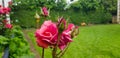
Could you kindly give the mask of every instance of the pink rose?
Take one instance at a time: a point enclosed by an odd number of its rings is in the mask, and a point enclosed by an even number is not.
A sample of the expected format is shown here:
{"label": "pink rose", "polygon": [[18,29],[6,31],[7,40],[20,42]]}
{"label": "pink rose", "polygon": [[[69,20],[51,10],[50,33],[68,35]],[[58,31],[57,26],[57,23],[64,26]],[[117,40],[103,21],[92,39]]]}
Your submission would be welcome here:
{"label": "pink rose", "polygon": [[4,12],[4,14],[10,14],[8,13],[12,10],[9,8],[4,8],[2,9]]}
{"label": "pink rose", "polygon": [[0,14],[4,14],[4,12],[1,8],[0,10]]}
{"label": "pink rose", "polygon": [[0,14],[10,14],[8,13],[12,10],[9,8],[3,8],[1,9],[0,10]]}
{"label": "pink rose", "polygon": [[48,11],[46,7],[43,7],[42,10],[44,16],[48,16],[49,15]]}
{"label": "pink rose", "polygon": [[57,37],[58,33],[58,29],[56,25],[56,24],[51,21],[45,21],[42,25],[40,29],[36,30],[35,35],[37,39],[37,42],[38,46],[45,48],[49,47],[47,46],[55,45],[57,40],[58,35]]}
{"label": "pink rose", "polygon": [[10,24],[5,24],[5,28],[12,29],[12,25]]}
{"label": "pink rose", "polygon": [[71,37],[72,29],[76,28],[75,27],[74,24],[69,24],[66,30],[63,31],[60,38],[60,42],[59,45],[58,45],[61,50],[65,50],[64,49],[67,45],[68,43],[73,41]]}

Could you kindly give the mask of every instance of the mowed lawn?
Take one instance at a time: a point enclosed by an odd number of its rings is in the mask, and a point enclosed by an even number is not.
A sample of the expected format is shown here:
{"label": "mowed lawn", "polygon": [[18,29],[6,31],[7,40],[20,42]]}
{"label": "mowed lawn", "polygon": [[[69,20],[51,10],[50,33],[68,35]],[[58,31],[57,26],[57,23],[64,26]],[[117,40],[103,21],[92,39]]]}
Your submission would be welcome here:
{"label": "mowed lawn", "polygon": [[[73,41],[67,51],[63,57],[64,58],[120,58],[120,25],[118,24],[112,24],[110,25],[98,25],[90,26],[80,27],[79,30],[80,28],[80,33],[77,37],[73,39],[74,41],[74,43]],[[34,36],[34,31],[30,32],[28,32],[28,34],[33,42],[33,44],[34,44],[37,51],[41,54],[41,48],[36,45],[36,41],[34,40],[36,40]],[[51,58],[51,54],[50,50],[52,49],[46,49],[45,52],[46,50],[45,54],[45,58]]]}

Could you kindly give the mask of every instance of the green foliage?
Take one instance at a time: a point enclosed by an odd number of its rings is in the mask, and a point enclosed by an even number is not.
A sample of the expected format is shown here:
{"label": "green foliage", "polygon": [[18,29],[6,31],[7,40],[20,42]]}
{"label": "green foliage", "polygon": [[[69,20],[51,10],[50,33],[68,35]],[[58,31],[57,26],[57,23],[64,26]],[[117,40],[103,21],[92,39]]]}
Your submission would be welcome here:
{"label": "green foliage", "polygon": [[[58,17],[58,16],[62,16],[66,19],[69,19],[69,21],[75,24],[80,25],[81,22],[91,23],[94,24],[102,24],[105,23],[103,24],[110,23],[112,19],[112,15],[108,12],[100,10],[94,11],[92,11],[87,13],[80,11],[76,11],[78,12],[71,10],[67,10],[61,11],[51,10],[50,13],[50,17],[47,19],[50,19],[54,21],[57,21]],[[36,27],[36,19],[34,17],[36,11],[35,10],[31,11],[27,10],[20,10],[16,12],[15,11],[14,15],[11,16],[14,22],[15,22],[16,19],[20,21],[15,24],[19,24],[22,28],[27,28]],[[40,17],[40,26],[45,19],[42,17]],[[22,14],[25,13],[24,15]]]}
{"label": "green foliage", "polygon": [[29,57],[31,56],[34,57],[34,56],[30,51],[30,47],[25,38],[24,39],[24,35],[22,31],[21,32],[22,29],[18,26],[14,26],[13,28],[5,32],[5,34],[0,35],[0,53],[4,51],[5,47],[8,47],[9,45],[9,58],[17,58],[22,57],[20,58]]}
{"label": "green foliage", "polygon": [[34,0],[13,0],[13,3],[12,10],[16,11],[22,9],[30,10],[36,8],[36,1]]}
{"label": "green foliage", "polygon": [[1,35],[0,36],[0,45],[4,45],[8,44],[9,39]]}
{"label": "green foliage", "polygon": [[[21,3],[18,3],[19,1],[20,0],[16,0],[13,2],[17,3],[19,4],[17,5],[13,5],[13,11],[15,12],[11,15],[11,17],[12,19],[15,24],[19,24],[22,28],[27,28],[36,27],[36,21],[34,17],[36,10],[37,10],[40,15],[40,8],[38,7],[42,7],[44,6],[48,7],[51,11],[50,12],[50,16],[53,16],[48,18],[49,19],[50,19],[54,21],[56,21],[57,17],[60,16],[64,16],[66,20],[67,19],[69,18],[71,20],[69,21],[78,25],[82,22],[85,22],[89,24],[89,23],[96,24],[102,24],[111,23],[112,17],[112,15],[116,15],[117,7],[117,0],[80,0],[72,4],[71,5],[69,9],[64,10],[64,8],[66,5],[65,1],[63,0],[61,2],[55,3],[55,1],[51,0],[28,0],[30,1],[26,0],[21,0]],[[45,19],[42,17],[40,17],[40,26]],[[31,10],[30,6],[31,7],[34,6]],[[14,9],[18,9],[16,10],[14,10]],[[18,22],[15,21],[18,20]]]}
{"label": "green foliage", "polygon": [[24,56],[24,55],[29,56],[33,56],[30,51],[30,47],[27,42],[23,35],[23,32],[22,32],[20,27],[17,26],[13,28],[13,39],[12,37],[9,44],[10,52],[10,56],[8,57],[13,58],[18,58]]}
{"label": "green foliage", "polygon": [[77,2],[72,4],[71,7],[72,8],[76,11],[79,10],[83,10],[81,11],[87,12],[97,10],[101,9],[100,8],[104,11],[110,12],[111,14],[116,15],[117,11],[116,13],[117,9],[117,0],[80,0]]}
{"label": "green foliage", "polygon": [[[11,18],[14,24],[17,24],[21,26],[22,28],[35,27],[36,23],[35,19],[36,20],[34,17],[36,11],[35,10],[29,11],[31,10],[18,10],[20,11],[15,11],[14,14],[11,15]],[[18,20],[18,22],[15,21]],[[23,14],[24,14],[24,15],[23,16]]]}
{"label": "green foliage", "polygon": [[64,10],[64,7],[67,5],[64,0],[59,1],[61,2],[58,1],[56,4],[53,9],[58,11],[59,10]]}
{"label": "green foliage", "polygon": [[0,36],[0,52],[3,52],[5,46],[9,44],[9,39],[1,35]]}
{"label": "green foliage", "polygon": [[101,3],[101,4],[104,8],[104,10],[108,11],[114,15],[118,14],[117,13],[117,0],[102,0]]}
{"label": "green foliage", "polygon": [[25,39],[26,38],[20,38],[16,37],[12,39],[11,38],[10,44],[9,48],[10,46],[10,56],[8,57],[13,58],[18,58],[25,55],[27,56],[28,54],[28,56],[32,55],[30,51],[29,52],[30,49],[28,44]]}
{"label": "green foliage", "polygon": [[64,0],[62,0],[57,3],[55,3],[55,0],[15,0],[13,1],[13,5],[12,9],[15,11],[22,9],[31,10],[35,9],[36,8],[45,6],[51,9],[62,10],[63,10],[66,4]]}
{"label": "green foliage", "polygon": [[66,18],[64,19],[69,19],[69,22],[71,22],[77,25],[81,25],[79,24],[83,22],[89,23],[96,24],[102,24],[111,23],[112,17],[112,15],[108,12],[100,10],[94,11],[93,11],[86,13],[81,11],[77,11],[77,12],[73,10],[68,10],[64,11],[51,11],[51,15],[54,16],[50,18],[54,21],[55,21],[56,17],[60,15],[64,17]]}
{"label": "green foliage", "polygon": [[97,11],[95,12],[91,12],[90,15],[86,16],[90,19],[88,19],[88,23],[101,24],[102,23],[103,24],[107,23],[111,23],[112,17],[112,15],[108,12],[101,11]]}
{"label": "green foliage", "polygon": [[81,10],[87,12],[96,10],[100,5],[99,6],[100,1],[94,0],[81,0],[77,1],[77,2],[72,4],[71,7],[76,11],[77,10]]}
{"label": "green foliage", "polygon": [[16,26],[15,28],[14,26],[12,33],[13,31],[13,37],[17,37],[23,39],[24,39],[24,37],[23,32],[22,32],[20,27]]}
{"label": "green foliage", "polygon": [[[111,14],[116,15],[117,7],[117,0],[78,0],[78,1],[70,5],[72,6],[68,8],[70,9],[74,9],[76,11],[81,10],[85,12],[87,12],[97,10],[100,8],[101,8],[105,11],[109,11]],[[56,2],[53,0],[14,0],[13,7],[13,9],[19,10],[20,9],[28,9],[26,10],[34,9],[38,7],[42,7],[45,6],[51,9],[58,10],[64,10],[64,7],[68,4],[66,4],[65,0],[58,1],[58,3],[54,3]]]}
{"label": "green foliage", "polygon": [[43,6],[41,7],[45,6],[49,8],[51,8],[55,7],[56,4],[55,4],[54,0],[38,0],[38,2],[39,2],[37,6],[39,7]]}

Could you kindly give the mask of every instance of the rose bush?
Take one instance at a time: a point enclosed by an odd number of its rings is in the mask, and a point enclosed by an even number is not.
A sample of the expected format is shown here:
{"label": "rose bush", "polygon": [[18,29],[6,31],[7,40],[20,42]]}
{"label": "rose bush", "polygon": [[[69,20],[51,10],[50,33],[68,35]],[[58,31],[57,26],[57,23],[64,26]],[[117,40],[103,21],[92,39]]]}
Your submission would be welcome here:
{"label": "rose bush", "polygon": [[[72,37],[73,39],[77,34],[78,36],[78,31],[79,33],[78,28],[78,27],[71,23],[69,23],[62,17],[58,19],[58,22],[53,22],[50,20],[44,21],[44,22],[40,28],[36,30],[35,34],[36,40],[36,41],[38,45],[39,46],[43,48],[42,53],[42,58],[44,58],[44,48],[46,48],[51,47],[52,51],[52,57],[55,58],[60,58],[64,53],[69,45],[69,43],[73,41]],[[42,12],[46,19],[47,16],[48,17],[49,14],[47,9],[48,8],[44,7],[42,8]],[[61,52],[60,51],[57,55],[57,50],[59,50],[56,48],[59,48]]]}

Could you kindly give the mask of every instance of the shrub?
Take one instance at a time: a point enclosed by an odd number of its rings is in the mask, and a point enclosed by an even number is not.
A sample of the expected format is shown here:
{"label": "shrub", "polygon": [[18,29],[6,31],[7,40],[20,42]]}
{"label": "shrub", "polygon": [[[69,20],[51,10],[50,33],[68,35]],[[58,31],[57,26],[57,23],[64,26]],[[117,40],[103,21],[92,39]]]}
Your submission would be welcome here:
{"label": "shrub", "polygon": [[[3,52],[5,51],[3,50],[8,50],[8,49],[5,49],[9,47],[9,52],[9,56],[7,57],[12,58],[20,58],[18,57],[22,58],[20,57],[30,56],[34,57],[34,56],[30,51],[30,47],[23,35],[24,35],[22,31],[20,30],[22,30],[19,26],[15,26],[11,29],[9,30],[12,32],[5,32],[5,34],[1,34],[0,37],[0,53]],[[7,51],[5,54],[6,56],[8,53]],[[0,57],[2,57],[1,55]]]}
{"label": "shrub", "polygon": [[112,15],[108,12],[98,11],[94,12],[89,14],[91,15],[88,15],[89,19],[89,22],[88,23],[101,24],[103,24],[110,23],[112,19]]}
{"label": "shrub", "polygon": [[[35,20],[34,16],[35,12],[34,10],[30,11],[31,10],[17,10],[19,11],[15,11],[14,14],[11,15],[11,18],[14,23],[19,25],[23,28],[27,28],[30,27],[28,28],[33,27],[35,26]],[[16,21],[17,19],[17,23]]]}
{"label": "shrub", "polygon": [[30,47],[27,42],[23,35],[23,32],[22,32],[20,27],[19,26],[15,26],[13,29],[13,35],[9,43],[9,48],[10,52],[9,50],[10,54],[9,52],[10,56],[8,57],[13,58],[18,58],[24,56],[24,55],[29,56],[33,56],[31,52],[30,51]]}
{"label": "shrub", "polygon": [[[51,14],[49,18],[47,19],[50,19],[54,21],[56,21],[56,19],[59,15],[63,16],[67,19],[69,19],[69,21],[75,24],[80,25],[81,22],[91,23],[96,24],[101,24],[105,23],[103,24],[109,23],[112,19],[112,15],[108,12],[106,12],[102,10],[100,10],[88,12],[87,13],[82,11],[77,11],[77,12],[71,9],[70,10],[66,10],[62,11],[58,10],[60,11],[56,10],[51,10],[50,12]],[[18,10],[20,11],[16,11],[11,17],[15,23],[16,18],[17,19],[20,21],[16,24],[19,24],[21,27],[26,28],[36,27],[36,19],[34,17],[36,11],[34,10],[31,11],[27,10]],[[40,26],[45,19],[42,17],[40,17]],[[54,17],[51,17],[52,16]]]}

